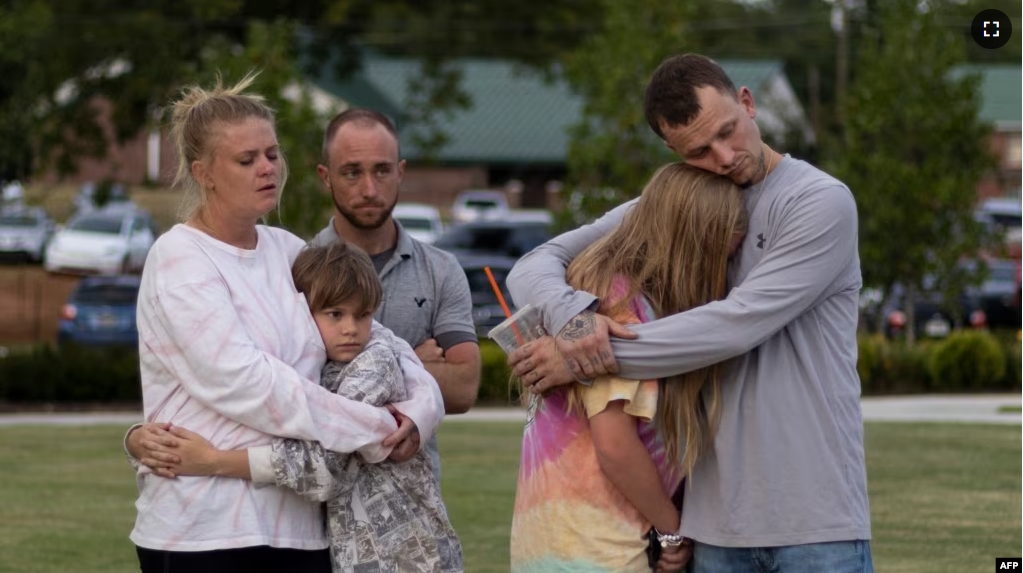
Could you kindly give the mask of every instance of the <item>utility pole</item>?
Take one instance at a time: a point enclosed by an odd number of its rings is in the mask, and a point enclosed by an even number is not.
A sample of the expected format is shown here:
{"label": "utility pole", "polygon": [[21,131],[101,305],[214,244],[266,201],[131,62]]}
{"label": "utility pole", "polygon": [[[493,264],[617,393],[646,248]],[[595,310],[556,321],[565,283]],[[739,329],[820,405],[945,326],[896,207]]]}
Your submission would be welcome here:
{"label": "utility pole", "polygon": [[816,63],[809,63],[807,73],[807,88],[809,99],[809,108],[811,126],[819,139],[823,133],[821,121],[820,77],[819,69]]}
{"label": "utility pole", "polygon": [[832,28],[837,37],[836,66],[836,119],[840,129],[844,130],[846,110],[845,102],[846,98],[848,71],[848,52],[847,9],[846,0],[834,0],[832,11]]}

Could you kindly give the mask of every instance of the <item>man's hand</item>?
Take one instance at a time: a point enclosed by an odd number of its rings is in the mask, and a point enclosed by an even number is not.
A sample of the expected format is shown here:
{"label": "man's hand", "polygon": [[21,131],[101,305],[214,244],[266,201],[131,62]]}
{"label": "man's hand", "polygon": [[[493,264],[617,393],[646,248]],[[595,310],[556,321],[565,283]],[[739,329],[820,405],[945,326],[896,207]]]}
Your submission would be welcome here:
{"label": "man's hand", "polygon": [[682,570],[688,563],[692,556],[693,549],[691,543],[687,541],[680,546],[662,548],[661,556],[654,571],[657,573],[675,573]]}
{"label": "man's hand", "polygon": [[443,362],[445,361],[443,349],[438,346],[435,339],[431,338],[425,341],[413,350],[419,359],[425,364],[433,362]]}
{"label": "man's hand", "polygon": [[551,336],[545,336],[528,343],[513,351],[508,358],[508,363],[514,375],[520,379],[524,389],[528,389],[535,394],[541,394],[557,386],[572,383],[575,379],[556,348],[554,340]]}
{"label": "man's hand", "polygon": [[589,381],[600,375],[618,373],[618,366],[610,346],[610,335],[633,340],[638,335],[607,317],[586,309],[571,319],[556,336],[555,341],[557,348],[575,379],[579,381]]}
{"label": "man's hand", "polygon": [[391,404],[386,404],[387,408],[398,422],[399,426],[396,431],[384,439],[382,443],[383,447],[394,447],[388,458],[399,463],[407,461],[413,457],[419,451],[421,444],[419,431],[412,419],[404,415]]}

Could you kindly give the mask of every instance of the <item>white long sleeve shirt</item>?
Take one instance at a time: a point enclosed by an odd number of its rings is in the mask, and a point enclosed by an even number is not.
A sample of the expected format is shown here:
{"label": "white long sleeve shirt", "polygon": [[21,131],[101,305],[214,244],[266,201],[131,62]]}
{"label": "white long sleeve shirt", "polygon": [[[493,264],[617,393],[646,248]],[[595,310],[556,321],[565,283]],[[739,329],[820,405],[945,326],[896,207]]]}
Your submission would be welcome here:
{"label": "white long sleeve shirt", "polygon": [[[137,313],[144,412],[146,421],[170,422],[199,433],[221,449],[238,449],[270,444],[274,436],[318,441],[333,451],[358,452],[370,462],[382,460],[390,453],[379,443],[398,427],[387,410],[343,398],[319,386],[319,375],[326,352],[303,295],[294,291],[290,266],[305,243],[285,230],[259,226],[258,246],[252,250],[237,249],[184,225],[177,225],[157,241],[148,256],[140,290]],[[137,521],[130,537],[139,546],[160,550],[197,551],[266,545],[299,549],[321,549],[327,546],[320,506],[285,489],[259,488],[245,480],[203,477],[158,478],[142,468],[138,473]],[[439,424],[445,410],[438,386],[406,345],[400,356],[411,399],[394,405],[416,423],[425,442]]]}

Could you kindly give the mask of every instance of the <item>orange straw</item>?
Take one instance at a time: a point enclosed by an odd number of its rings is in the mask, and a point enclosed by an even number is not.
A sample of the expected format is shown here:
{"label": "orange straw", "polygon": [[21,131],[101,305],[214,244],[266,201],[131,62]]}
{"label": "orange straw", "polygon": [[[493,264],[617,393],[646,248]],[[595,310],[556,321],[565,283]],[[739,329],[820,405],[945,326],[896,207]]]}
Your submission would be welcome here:
{"label": "orange straw", "polygon": [[484,270],[507,319],[511,317],[511,313],[507,304],[492,272],[489,266],[484,266]]}
{"label": "orange straw", "polygon": [[[484,270],[506,317],[510,319],[512,315],[494,276],[493,275],[489,266],[484,266]],[[512,322],[511,326],[521,346],[523,339],[516,325]]]}

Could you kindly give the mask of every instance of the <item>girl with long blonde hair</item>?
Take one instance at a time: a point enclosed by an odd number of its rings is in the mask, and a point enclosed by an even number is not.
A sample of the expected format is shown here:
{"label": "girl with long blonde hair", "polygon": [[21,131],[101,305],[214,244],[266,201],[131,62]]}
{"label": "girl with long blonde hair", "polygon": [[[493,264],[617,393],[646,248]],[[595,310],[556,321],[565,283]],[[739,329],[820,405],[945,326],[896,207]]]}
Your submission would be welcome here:
{"label": "girl with long blonde hair", "polygon": [[[525,433],[512,532],[512,571],[649,571],[646,534],[652,528],[669,536],[680,529],[680,516],[670,497],[712,438],[718,415],[718,391],[723,365],[716,365],[663,381],[638,381],[609,376],[549,394],[533,405]],[[727,261],[745,233],[747,220],[739,188],[728,180],[677,162],[658,169],[620,227],[582,252],[567,269],[568,282],[575,288],[599,295],[601,302],[598,311],[628,325],[688,310],[726,296]]]}

